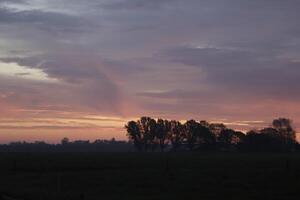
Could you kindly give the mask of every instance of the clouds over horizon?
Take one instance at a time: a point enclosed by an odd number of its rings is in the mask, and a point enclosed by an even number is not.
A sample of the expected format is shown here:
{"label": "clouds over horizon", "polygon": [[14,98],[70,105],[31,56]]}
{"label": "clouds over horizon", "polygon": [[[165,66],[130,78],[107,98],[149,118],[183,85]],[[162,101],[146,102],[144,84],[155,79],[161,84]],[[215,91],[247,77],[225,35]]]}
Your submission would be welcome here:
{"label": "clouds over horizon", "polygon": [[[212,0],[199,1],[195,0],[182,1],[176,0],[108,0],[84,2],[77,0],[16,0],[10,1],[0,0],[0,68],[6,68],[0,71],[0,106],[8,112],[16,108],[37,109],[51,105],[53,109],[63,105],[64,109],[101,115],[132,117],[143,115],[181,119],[186,117],[205,118],[225,117],[232,121],[252,119],[265,120],[284,115],[300,122],[299,90],[300,70],[300,29],[298,23],[300,3],[295,0],[279,1],[261,1],[257,0],[244,2],[233,0],[220,1]],[[31,76],[37,76],[37,71],[58,82],[44,82]],[[12,78],[12,69],[8,69],[9,64],[19,65],[18,71]]]}

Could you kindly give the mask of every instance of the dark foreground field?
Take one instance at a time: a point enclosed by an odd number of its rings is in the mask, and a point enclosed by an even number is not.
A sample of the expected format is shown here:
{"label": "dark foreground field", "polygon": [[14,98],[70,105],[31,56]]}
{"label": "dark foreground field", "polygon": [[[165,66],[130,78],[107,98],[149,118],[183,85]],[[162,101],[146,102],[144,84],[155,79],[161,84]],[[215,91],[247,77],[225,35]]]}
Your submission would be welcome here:
{"label": "dark foreground field", "polygon": [[56,153],[52,154],[26,153],[1,153],[0,158],[0,193],[7,195],[31,200],[80,199],[90,200],[95,199],[132,199],[152,199],[216,199],[220,200],[227,199],[276,199],[280,200],[293,199],[300,199],[300,154],[285,155],[267,154],[229,154],[213,153],[207,154],[195,153],[165,154],[111,153]]}

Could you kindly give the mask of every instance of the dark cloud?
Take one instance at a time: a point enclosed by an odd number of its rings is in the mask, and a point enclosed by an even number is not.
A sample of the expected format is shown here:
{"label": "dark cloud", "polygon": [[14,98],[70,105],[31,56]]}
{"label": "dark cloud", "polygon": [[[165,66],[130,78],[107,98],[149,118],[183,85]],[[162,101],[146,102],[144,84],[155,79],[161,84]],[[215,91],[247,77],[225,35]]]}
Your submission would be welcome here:
{"label": "dark cloud", "polygon": [[239,69],[247,67],[256,67],[257,65],[261,65],[260,61],[265,62],[270,61],[270,55],[259,54],[261,52],[255,52],[244,50],[235,49],[227,48],[229,49],[219,48],[204,48],[198,47],[200,48],[188,47],[180,47],[169,50],[165,53],[170,59],[170,61],[176,62],[180,62],[184,64],[189,65],[211,69],[214,68],[239,68]]}
{"label": "dark cloud", "polygon": [[168,91],[160,91],[156,92],[151,91],[141,92],[137,93],[137,96],[139,96],[153,98],[174,99],[179,99],[183,100],[184,99],[188,99],[192,100],[192,99],[196,100],[201,98],[203,100],[202,96],[203,97],[205,97],[207,99],[211,97],[213,95],[208,93],[210,92],[208,91],[202,90],[195,90],[191,91],[185,90],[172,90]]}
{"label": "dark cloud", "polygon": [[116,1],[113,1],[108,3],[102,4],[102,7],[107,9],[118,10],[154,10],[162,8],[167,5],[170,4],[172,5],[177,0],[173,1],[175,0],[124,0],[118,1],[120,0]]}
{"label": "dark cloud", "polygon": [[64,32],[79,31],[83,31],[84,29],[89,27],[90,22],[87,21],[77,16],[59,12],[48,11],[38,10],[26,10],[20,11],[12,9],[13,8],[0,7],[0,25],[7,25],[11,26],[16,25],[27,25],[31,27],[36,27],[48,31],[59,31]]}
{"label": "dark cloud", "polygon": [[13,3],[14,5],[14,3],[21,4],[27,4],[28,0],[0,0],[0,4],[5,3],[9,4]]}
{"label": "dark cloud", "polygon": [[178,62],[203,69],[207,76],[207,80],[212,85],[219,85],[219,87],[229,90],[233,92],[236,90],[240,92],[253,93],[265,96],[270,95],[277,98],[289,98],[294,97],[300,98],[299,94],[296,91],[300,89],[298,82],[300,78],[300,62],[296,62],[288,58],[280,58],[280,54],[278,52],[270,51],[262,51],[259,49],[252,51],[242,49],[206,48],[178,47],[168,51],[165,55],[169,59],[174,62]]}

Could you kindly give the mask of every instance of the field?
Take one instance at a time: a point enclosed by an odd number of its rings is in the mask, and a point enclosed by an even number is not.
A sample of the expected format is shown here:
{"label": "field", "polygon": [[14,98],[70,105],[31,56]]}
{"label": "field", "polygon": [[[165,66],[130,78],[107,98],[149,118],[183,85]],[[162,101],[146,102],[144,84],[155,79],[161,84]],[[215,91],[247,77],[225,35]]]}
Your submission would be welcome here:
{"label": "field", "polygon": [[276,199],[280,200],[293,199],[300,199],[300,154],[258,154],[224,153],[167,153],[163,154],[157,153],[0,153],[0,193],[22,199],[35,200],[53,200],[58,199],[71,200],[82,199],[86,200],[135,199],[149,200],[160,199],[240,199],[244,200],[251,199]]}

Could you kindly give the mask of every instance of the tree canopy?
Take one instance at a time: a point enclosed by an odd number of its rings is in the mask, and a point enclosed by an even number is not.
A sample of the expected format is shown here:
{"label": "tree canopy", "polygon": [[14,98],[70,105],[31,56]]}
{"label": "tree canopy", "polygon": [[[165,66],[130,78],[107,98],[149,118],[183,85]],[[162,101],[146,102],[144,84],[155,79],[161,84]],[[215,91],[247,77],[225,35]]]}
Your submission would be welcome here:
{"label": "tree canopy", "polygon": [[219,150],[230,151],[234,150],[263,151],[292,151],[297,143],[296,138],[295,131],[292,126],[292,122],[290,119],[282,118],[274,119],[271,127],[263,128],[259,130],[251,130],[246,133],[234,130],[221,123],[210,123],[204,120],[198,121],[191,119],[183,123],[175,120],[157,119],[157,120],[150,117],[142,117],[136,121],[129,121],[125,126],[129,140],[132,141],[138,151],[155,151],[157,150],[164,151],[167,146],[171,151],[186,150],[194,151],[195,150]]}

